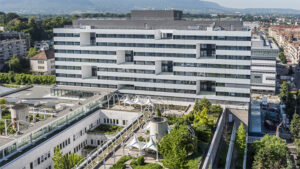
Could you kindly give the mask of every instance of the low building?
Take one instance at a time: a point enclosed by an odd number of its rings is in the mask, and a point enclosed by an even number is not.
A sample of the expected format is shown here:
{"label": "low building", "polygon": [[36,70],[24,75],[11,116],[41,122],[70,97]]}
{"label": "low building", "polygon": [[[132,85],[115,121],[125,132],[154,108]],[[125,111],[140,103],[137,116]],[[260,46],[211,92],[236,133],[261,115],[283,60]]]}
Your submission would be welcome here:
{"label": "low building", "polygon": [[46,51],[43,51],[36,55],[30,58],[30,71],[35,74],[44,75],[51,75],[55,73],[55,67],[54,62],[55,64],[54,55],[54,51],[50,50]]}
{"label": "low building", "polygon": [[35,43],[34,48],[41,50],[49,50],[51,45],[51,41],[47,40],[46,41],[42,41]]}

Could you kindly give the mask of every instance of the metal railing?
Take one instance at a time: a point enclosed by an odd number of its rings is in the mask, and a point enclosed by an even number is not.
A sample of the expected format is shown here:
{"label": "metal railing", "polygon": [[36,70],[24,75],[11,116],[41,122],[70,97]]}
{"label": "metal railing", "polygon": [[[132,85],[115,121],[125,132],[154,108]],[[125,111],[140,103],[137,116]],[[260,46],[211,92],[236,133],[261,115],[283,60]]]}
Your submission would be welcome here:
{"label": "metal railing", "polygon": [[80,161],[79,164],[74,167],[74,168],[81,169],[92,169],[101,166],[104,162],[105,164],[106,157],[115,151],[121,144],[124,145],[124,141],[125,142],[131,137],[134,132],[135,131],[139,129],[139,127],[146,123],[146,122],[149,118],[151,114],[151,112],[144,112],[146,113],[139,116],[130,124],[122,130],[114,137],[99,148],[93,151],[89,154],[87,158],[84,159],[84,161]]}
{"label": "metal railing", "polygon": [[6,160],[13,155],[20,152],[26,148],[43,139],[57,131],[74,120],[75,120],[88,113],[95,110],[102,103],[103,97],[101,97],[91,102],[91,101],[79,107],[67,114],[47,124],[42,126],[35,130],[23,136],[0,147],[0,163],[4,160]]}

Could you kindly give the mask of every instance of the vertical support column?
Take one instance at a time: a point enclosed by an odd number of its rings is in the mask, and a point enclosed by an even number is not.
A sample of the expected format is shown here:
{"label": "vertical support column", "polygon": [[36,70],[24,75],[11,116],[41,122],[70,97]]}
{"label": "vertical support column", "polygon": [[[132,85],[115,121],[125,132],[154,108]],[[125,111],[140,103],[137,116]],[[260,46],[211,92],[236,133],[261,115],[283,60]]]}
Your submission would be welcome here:
{"label": "vertical support column", "polygon": [[199,43],[200,44],[196,44],[196,57],[198,60],[201,56],[201,44]]}
{"label": "vertical support column", "polygon": [[117,60],[117,64],[120,64],[125,62],[125,52],[126,54],[125,50],[118,50],[117,52],[116,50]]}
{"label": "vertical support column", "polygon": [[160,60],[156,60],[155,63],[155,73],[156,75],[162,72],[162,61]]}
{"label": "vertical support column", "polygon": [[197,81],[196,82],[196,94],[199,95],[201,91],[200,87],[201,83],[201,81],[199,80]]}

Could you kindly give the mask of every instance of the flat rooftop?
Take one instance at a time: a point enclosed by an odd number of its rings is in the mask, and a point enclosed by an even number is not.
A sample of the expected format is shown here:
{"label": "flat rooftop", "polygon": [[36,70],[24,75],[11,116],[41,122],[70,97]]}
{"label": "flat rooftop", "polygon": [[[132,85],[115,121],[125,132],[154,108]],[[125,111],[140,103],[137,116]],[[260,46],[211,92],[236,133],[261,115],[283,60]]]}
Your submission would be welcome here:
{"label": "flat rooftop", "polygon": [[232,31],[239,30],[239,31],[244,30],[243,23],[240,19],[216,19],[186,20],[182,19],[182,11],[172,10],[132,10],[130,18],[84,18],[78,19],[73,21],[73,28],[80,28],[84,26],[91,26],[95,29],[151,29],[165,29],[188,30],[207,30],[207,27],[213,27],[218,28],[222,30]]}
{"label": "flat rooftop", "polygon": [[[0,136],[0,146],[2,146],[23,136],[38,129],[43,127],[56,120],[68,114],[83,105],[98,99],[114,91],[114,90],[107,89],[91,88],[80,88],[80,90],[96,91],[98,93],[97,94],[89,98],[85,99],[81,99],[63,98],[50,96],[50,89],[54,87],[52,86],[35,86],[33,87],[4,97],[8,100],[12,102],[13,103],[21,100],[23,104],[27,104],[34,103],[34,101],[40,101],[46,104],[65,103],[72,106],[68,108],[61,111],[54,116],[56,117],[50,117],[44,120],[38,121],[34,123],[30,123],[32,124],[26,129],[21,130],[19,135]],[[75,90],[76,88],[75,87],[63,86],[56,86],[56,88],[63,89]]]}

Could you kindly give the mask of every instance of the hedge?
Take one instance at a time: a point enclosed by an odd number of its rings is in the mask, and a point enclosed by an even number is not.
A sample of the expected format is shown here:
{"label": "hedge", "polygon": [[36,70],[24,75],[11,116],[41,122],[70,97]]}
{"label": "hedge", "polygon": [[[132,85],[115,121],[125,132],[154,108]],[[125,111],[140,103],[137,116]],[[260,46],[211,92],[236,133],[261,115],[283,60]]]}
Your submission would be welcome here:
{"label": "hedge", "polygon": [[0,83],[5,84],[9,84],[26,85],[35,84],[48,85],[55,84],[56,82],[56,76],[54,75],[35,75],[20,73],[22,74],[15,73],[11,73],[11,72],[9,73],[0,73]]}

